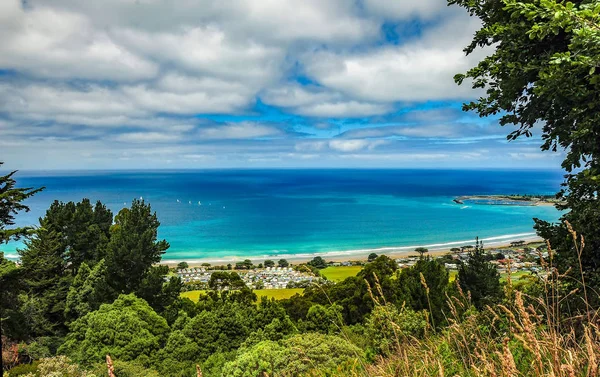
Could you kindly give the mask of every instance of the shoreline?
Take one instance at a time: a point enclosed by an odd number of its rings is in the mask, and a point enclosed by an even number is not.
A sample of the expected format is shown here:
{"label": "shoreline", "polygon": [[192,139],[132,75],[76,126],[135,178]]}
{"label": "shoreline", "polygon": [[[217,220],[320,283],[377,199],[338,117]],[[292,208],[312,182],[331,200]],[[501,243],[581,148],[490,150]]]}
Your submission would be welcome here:
{"label": "shoreline", "polygon": [[[553,206],[560,203],[560,202],[554,199],[550,199],[545,196],[539,196],[531,195],[533,196],[510,195],[466,195],[462,196],[459,196],[453,199],[453,202],[459,205],[470,204],[496,205],[533,206]],[[491,203],[487,202],[483,203],[477,203],[477,201],[493,201],[498,203]],[[465,203],[466,200],[470,203]]]}
{"label": "shoreline", "polygon": [[[254,263],[262,263],[266,260],[273,260],[286,259],[288,262],[296,264],[305,263],[317,256],[321,256],[327,261],[341,262],[348,261],[366,261],[369,254],[374,253],[381,255],[386,255],[391,258],[404,257],[415,254],[414,249],[418,247],[425,247],[429,249],[429,255],[435,256],[442,255],[449,252],[451,248],[474,244],[475,239],[468,241],[456,241],[424,245],[406,246],[384,246],[376,248],[331,251],[308,253],[271,255],[225,256],[221,257],[162,260],[160,264],[172,267],[176,266],[179,262],[186,262],[191,267],[199,267],[203,263],[209,263],[212,265],[221,265],[238,262],[249,259]],[[543,240],[532,232],[490,237],[479,240],[483,242],[485,249],[508,247],[513,241],[538,242]]]}

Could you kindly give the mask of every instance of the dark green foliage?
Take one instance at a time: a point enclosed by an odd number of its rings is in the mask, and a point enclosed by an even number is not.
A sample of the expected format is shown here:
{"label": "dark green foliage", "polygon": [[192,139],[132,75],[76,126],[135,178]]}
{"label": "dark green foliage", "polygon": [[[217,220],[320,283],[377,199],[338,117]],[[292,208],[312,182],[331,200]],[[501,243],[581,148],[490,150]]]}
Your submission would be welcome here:
{"label": "dark green foliage", "polygon": [[111,304],[103,304],[99,310],[89,313],[72,323],[64,344],[59,348],[59,352],[66,354],[76,361],[85,365],[89,365],[97,361],[103,361],[107,353],[116,359],[125,361],[138,360],[145,363],[163,346],[168,336],[169,328],[165,319],[158,315],[145,301],[132,295],[121,295]]}
{"label": "dark green foliage", "polygon": [[264,265],[264,267],[273,267],[275,266],[275,262],[271,260],[265,260]]}
{"label": "dark green foliage", "polygon": [[81,264],[85,262],[91,266],[103,258],[106,253],[106,248],[109,238],[109,231],[112,224],[112,212],[99,202],[93,207],[89,199],[84,199],[78,203],[70,202],[66,203],[55,201],[46,212],[46,216],[40,221],[40,226],[61,236],[61,249],[64,253],[64,258],[69,264],[70,269],[74,275]]}
{"label": "dark green foliage", "polygon": [[411,337],[419,338],[423,336],[428,326],[427,318],[428,314],[424,311],[417,312],[402,306],[400,310],[391,304],[376,306],[365,322],[365,335],[369,342],[369,346],[375,353],[385,355],[397,350],[398,345],[403,341]]}
{"label": "dark green foliage", "polygon": [[252,308],[233,302],[229,302],[219,305],[209,311],[207,310],[201,312],[188,323],[183,330],[183,334],[193,342],[198,345],[198,353],[194,356],[198,360],[204,360],[213,353],[218,352],[227,352],[237,349],[251,332],[254,326],[252,322],[253,316],[248,312]]}
{"label": "dark green foliage", "polygon": [[115,223],[111,230],[111,235],[107,250],[106,262],[110,275],[109,283],[116,292],[125,293],[136,292],[142,284],[146,275],[151,269],[153,265],[160,262],[163,253],[168,249],[169,245],[165,240],[157,241],[157,232],[160,224],[155,213],[152,213],[150,205],[136,199],[132,203],[131,208],[122,209],[115,217]]}
{"label": "dark green foliage", "polygon": [[330,333],[337,333],[339,329],[343,326],[342,312],[343,308],[336,304],[328,306],[325,306],[318,304],[311,306],[308,312],[304,323],[304,330],[313,332]]}
{"label": "dark green foliage", "polygon": [[[541,125],[542,150],[566,152],[561,167],[567,172],[564,188],[557,196],[563,200],[557,207],[570,210],[564,214],[559,225],[536,220],[538,234],[549,241],[557,253],[555,261],[561,273],[569,272],[570,277],[567,289],[577,288],[581,290],[581,265],[586,282],[590,287],[597,287],[600,282],[600,195],[600,101],[598,95],[600,91],[600,9],[595,1],[536,1],[526,2],[511,0],[500,2],[490,0],[475,2],[467,0],[450,0],[449,4],[456,4],[483,20],[481,28],[465,51],[470,54],[479,47],[493,45],[492,53],[473,68],[455,78],[459,84],[466,79],[472,81],[473,88],[486,88],[486,93],[478,100],[464,105],[463,109],[475,111],[482,116],[501,114],[500,124],[515,127],[507,137],[512,140],[522,136],[531,136],[535,125]],[[570,233],[564,223],[567,219],[575,230],[586,237],[585,247],[579,257]],[[591,295],[587,298],[594,306],[599,304],[598,295]],[[583,300],[574,299],[571,308],[581,307]]]}
{"label": "dark green foliage", "polygon": [[368,255],[368,262],[371,262],[377,258],[379,256],[375,253],[372,253]]}
{"label": "dark green foliage", "polygon": [[[21,284],[20,273],[14,264],[4,258],[4,254],[0,252],[0,350],[3,350],[3,337],[5,333],[18,338],[24,337],[27,332],[22,325],[22,317],[18,310],[18,302],[17,297]],[[15,216],[21,211],[28,212],[29,208],[22,202],[43,189],[23,188],[16,187],[16,182],[13,176],[17,171],[13,171],[0,177],[0,245],[31,233],[33,229],[26,227],[15,227]],[[3,360],[0,356],[0,376],[4,370]],[[4,164],[0,161],[0,167]]]}
{"label": "dark green foliage", "polygon": [[245,284],[239,275],[235,272],[230,273],[222,271],[216,271],[211,274],[210,279],[208,283],[210,289],[215,290],[219,290],[228,289],[232,290],[244,288]]}
{"label": "dark green foliage", "polygon": [[[73,277],[69,271],[66,257],[66,253],[61,234],[46,228],[40,228],[35,237],[25,242],[26,248],[19,251],[21,259],[21,268],[23,275],[23,280],[28,298],[24,306],[24,311],[28,313],[30,320],[38,326],[32,327],[31,334],[35,336],[61,334],[67,330],[64,324],[64,313],[66,300]],[[46,222],[41,220],[42,227]]]}
{"label": "dark green foliage", "polygon": [[[0,177],[0,244],[7,242],[12,239],[17,239],[31,232],[31,228],[16,228],[12,227],[15,223],[13,217],[21,211],[28,212],[29,208],[22,202],[44,189],[42,188],[36,189],[30,188],[17,188],[15,179],[13,177],[16,171],[13,171]],[[0,168],[4,163],[0,162]]]}
{"label": "dark green foliage", "polygon": [[236,262],[235,269],[251,269],[253,266],[253,264],[251,260],[247,259],[245,260],[240,262]]}
{"label": "dark green foliage", "polygon": [[420,258],[423,258],[425,253],[428,253],[429,250],[427,248],[423,247],[419,247],[414,250],[418,253],[419,253]]}
{"label": "dark green foliage", "polygon": [[20,270],[15,263],[5,258],[4,253],[0,252],[0,323],[2,330],[0,333],[12,339],[22,339],[26,337],[27,333],[24,321],[24,317],[19,309],[19,292],[22,287],[21,277],[22,278]]}
{"label": "dark green foliage", "polygon": [[102,260],[95,265],[93,269],[90,269],[85,262],[81,265],[77,274],[69,290],[66,301],[65,312],[65,317],[69,322],[83,316],[90,312],[98,309],[102,303],[107,302],[111,296],[110,289],[106,281],[107,272],[104,260]]}
{"label": "dark green foliage", "polygon": [[311,261],[307,263],[308,265],[318,269],[323,269],[327,267],[327,264],[325,260],[321,257],[319,256],[315,256]]}
{"label": "dark green foliage", "polygon": [[500,275],[495,265],[489,262],[487,256],[484,251],[482,243],[477,240],[475,249],[470,253],[470,257],[468,263],[460,263],[458,273],[458,282],[462,290],[470,293],[471,301],[476,308],[481,309],[486,305],[492,303],[500,298],[503,294],[500,283]]}
{"label": "dark green foliage", "polygon": [[293,297],[283,303],[291,317],[296,319],[301,316],[297,313],[302,313],[301,317],[305,319],[312,304],[328,305],[335,303],[343,308],[342,313],[343,319],[346,324],[354,324],[362,322],[371,311],[373,307],[373,299],[369,287],[375,295],[379,295],[380,289],[386,300],[394,300],[393,276],[397,269],[396,263],[387,256],[380,256],[368,264],[359,272],[357,276],[348,278],[336,284],[317,287],[308,287],[304,292],[304,297],[298,296]]}
{"label": "dark green foliage", "polygon": [[183,261],[178,263],[176,268],[178,269],[176,270],[181,270],[186,269],[190,266],[189,265],[187,262]]}
{"label": "dark green foliage", "polygon": [[169,277],[165,282],[165,278],[169,272],[168,266],[163,265],[158,266],[151,266],[145,274],[139,286],[135,292],[137,296],[147,301],[157,312],[162,313],[179,298],[182,288],[182,283],[180,278],[175,276]]}
{"label": "dark green foliage", "polygon": [[289,262],[285,259],[280,259],[278,262],[278,266],[281,267],[287,267],[289,266]]}
{"label": "dark green foliage", "polygon": [[393,283],[395,288],[394,293],[396,296],[393,302],[400,303],[404,302],[410,308],[417,311],[426,310],[430,312],[434,326],[440,326],[445,320],[444,312],[447,304],[446,299],[446,293],[449,283],[449,276],[448,272],[443,265],[432,259],[428,258],[420,258],[413,267],[401,270],[397,278]]}

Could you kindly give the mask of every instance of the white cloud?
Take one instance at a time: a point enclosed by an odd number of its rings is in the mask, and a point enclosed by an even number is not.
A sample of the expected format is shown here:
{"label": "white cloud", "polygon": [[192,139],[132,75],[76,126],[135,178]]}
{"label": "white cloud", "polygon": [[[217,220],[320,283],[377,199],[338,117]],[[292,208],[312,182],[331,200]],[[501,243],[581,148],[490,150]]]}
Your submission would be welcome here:
{"label": "white cloud", "polygon": [[392,102],[397,101],[418,101],[471,98],[474,94],[468,85],[458,87],[453,80],[453,76],[457,73],[464,72],[474,64],[478,56],[465,57],[462,50],[469,42],[472,34],[479,25],[479,20],[465,16],[451,20],[433,29],[427,30],[421,39],[398,46],[375,47],[367,50],[354,53],[339,53],[328,51],[319,51],[305,55],[303,59],[307,74],[330,89],[339,91],[350,97],[366,101]]}
{"label": "white cloud", "polygon": [[283,136],[284,133],[279,128],[250,122],[241,122],[243,123],[229,124],[225,125],[201,128],[198,132],[198,136],[203,139],[248,139]]}
{"label": "white cloud", "polygon": [[20,0],[3,0],[3,10],[4,17],[0,18],[0,31],[2,35],[2,42],[0,46],[0,68],[20,70],[36,76],[60,78],[81,78],[99,80],[108,80],[131,81],[150,78],[157,74],[159,66],[116,43],[106,31],[94,29],[87,16],[67,11],[60,11],[50,8],[41,7],[26,11],[22,8]]}
{"label": "white cloud", "polygon": [[339,93],[312,87],[303,87],[288,84],[282,86],[271,88],[267,90],[261,95],[261,99],[266,103],[271,105],[288,108],[292,112],[296,114],[314,117],[355,117],[377,115],[385,114],[391,110],[391,106],[386,104],[372,103],[361,101],[349,100]]}
{"label": "white cloud", "polygon": [[393,125],[374,127],[362,127],[344,132],[341,136],[349,138],[381,138],[399,136],[425,138],[450,138],[462,136],[466,133],[471,134],[474,126],[458,124],[437,124],[435,125],[398,126]]}
{"label": "white cloud", "polygon": [[101,28],[111,25],[119,27],[128,27],[132,25],[143,31],[165,31],[172,30],[180,26],[187,27],[203,24],[219,25],[233,37],[244,39],[266,40],[272,42],[280,42],[306,40],[323,42],[344,41],[358,41],[370,36],[375,36],[378,31],[378,23],[360,15],[355,3],[344,0],[305,0],[300,2],[292,0],[263,0],[259,1],[231,0],[216,1],[208,0],[183,0],[178,2],[176,8],[170,0],[158,0],[134,2],[117,0],[105,0],[100,3],[89,1],[53,0],[38,0],[35,4],[49,4],[64,9],[72,9],[91,16],[97,26]]}
{"label": "white cloud", "polygon": [[182,140],[182,135],[172,133],[150,132],[133,132],[116,135],[115,140],[120,142],[139,143],[170,143]]}
{"label": "white cloud", "polygon": [[385,144],[385,140],[367,140],[355,139],[349,140],[336,139],[329,141],[329,147],[334,150],[342,152],[354,152],[359,151],[365,149],[372,150],[381,145]]}

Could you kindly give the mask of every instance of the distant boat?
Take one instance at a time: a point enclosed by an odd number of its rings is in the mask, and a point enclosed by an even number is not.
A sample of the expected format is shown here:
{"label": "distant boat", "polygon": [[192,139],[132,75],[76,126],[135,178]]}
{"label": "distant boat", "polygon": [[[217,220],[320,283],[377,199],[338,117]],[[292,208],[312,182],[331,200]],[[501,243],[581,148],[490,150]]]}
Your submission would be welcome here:
{"label": "distant boat", "polygon": [[200,201],[198,201],[198,205],[201,206],[202,205]]}
{"label": "distant boat", "polygon": [[180,201],[181,200],[177,199],[177,203],[180,203]]}
{"label": "distant boat", "polygon": [[189,205],[190,204],[193,202],[189,201]]}
{"label": "distant boat", "polygon": [[140,200],[143,200],[143,198],[144,197],[140,196]]}

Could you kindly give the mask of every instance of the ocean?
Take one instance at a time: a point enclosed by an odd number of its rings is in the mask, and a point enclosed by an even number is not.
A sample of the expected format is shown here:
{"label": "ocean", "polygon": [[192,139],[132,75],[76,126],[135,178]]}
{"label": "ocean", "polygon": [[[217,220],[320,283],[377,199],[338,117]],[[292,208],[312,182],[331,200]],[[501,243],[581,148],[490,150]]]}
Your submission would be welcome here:
{"label": "ocean", "polygon": [[[76,201],[87,198],[93,201],[100,200],[116,213],[135,198],[142,198],[151,204],[161,223],[159,235],[172,245],[162,259],[174,261],[257,259],[317,255],[350,257],[373,250],[378,253],[413,250],[417,246],[427,246],[432,250],[472,244],[477,236],[490,246],[511,240],[525,239],[533,237],[533,217],[555,222],[561,214],[551,206],[459,205],[451,200],[461,195],[521,194],[553,194],[559,190],[563,174],[559,171],[515,170],[340,170],[223,170],[20,172],[15,176],[19,186],[46,187],[45,191],[26,201],[32,211],[18,215],[18,225],[35,225],[53,200]],[[9,257],[16,258],[16,248],[23,246],[14,242],[0,247]]]}

